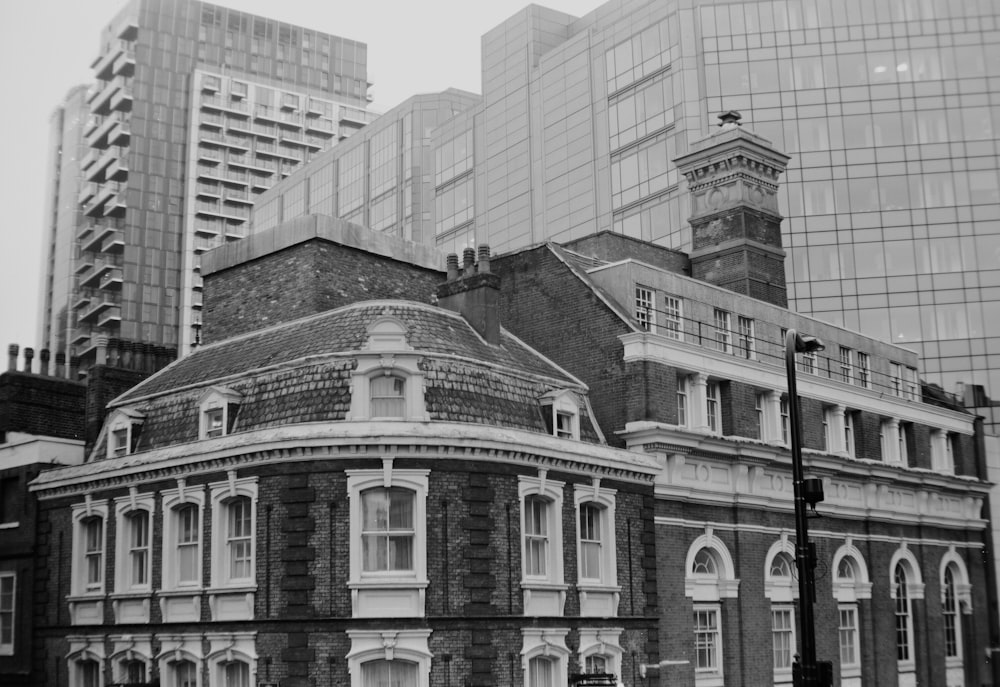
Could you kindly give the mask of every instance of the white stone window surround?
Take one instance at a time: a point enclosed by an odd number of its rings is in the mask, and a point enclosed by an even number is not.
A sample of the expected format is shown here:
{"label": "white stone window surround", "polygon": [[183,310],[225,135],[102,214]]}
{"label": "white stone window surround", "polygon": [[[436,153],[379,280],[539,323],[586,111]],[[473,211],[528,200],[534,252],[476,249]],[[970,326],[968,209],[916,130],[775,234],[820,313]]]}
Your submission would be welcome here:
{"label": "white stone window surround", "polygon": [[97,664],[98,680],[97,684],[102,685],[106,684],[105,673],[105,648],[103,635],[71,635],[66,638],[69,645],[69,651],[66,657],[69,681],[69,687],[79,687],[84,684],[82,670],[82,664],[91,661]]}
{"label": "white stone window surround", "polygon": [[203,687],[203,670],[205,658],[202,652],[202,634],[158,634],[157,638],[160,642],[160,653],[155,657],[158,662],[162,685],[171,686],[176,684],[176,668],[181,662],[187,661],[195,665],[196,687]]}
{"label": "white stone window surround", "polygon": [[[788,534],[783,532],[779,540],[773,543],[765,556],[764,573],[764,596],[774,604],[789,604],[798,599],[799,594],[797,578],[795,548],[788,538]],[[790,569],[788,577],[772,575],[772,570],[775,560],[781,553],[788,556]]]}
{"label": "white stone window surround", "polygon": [[[568,586],[564,580],[563,540],[562,519],[564,482],[547,479],[547,469],[539,469],[537,477],[520,475],[518,486],[520,506],[520,525],[521,529],[523,613],[527,616],[562,616]],[[526,504],[530,496],[536,496],[547,502],[546,513],[547,540],[544,560],[546,565],[544,574],[529,574],[526,535]]]}
{"label": "white stone window surround", "polygon": [[963,626],[961,615],[971,615],[973,611],[972,604],[972,587],[964,561],[957,553],[954,546],[951,546],[941,559],[939,570],[939,585],[941,592],[941,603],[944,608],[946,601],[946,595],[945,574],[950,568],[953,581],[954,599],[957,604],[955,622],[957,656],[946,657],[947,685],[963,684],[964,678]]}
{"label": "white stone window surround", "polygon": [[954,474],[955,467],[952,446],[953,437],[950,433],[942,429],[932,429],[930,433],[930,441],[932,468],[934,471],[950,475]]}
{"label": "white stone window surround", "polygon": [[[235,419],[231,415],[242,401],[242,395],[237,392],[225,387],[214,386],[204,390],[199,399],[199,439],[204,439],[227,435]],[[217,428],[213,428],[211,421],[213,413],[221,413],[221,425]]]}
{"label": "white stone window surround", "polygon": [[[106,454],[107,458],[114,458],[132,454],[135,444],[145,418],[144,413],[131,409],[116,409],[110,414],[106,424]],[[118,444],[123,438],[124,444]]]}
{"label": "white stone window surround", "polygon": [[[617,615],[621,589],[618,584],[617,575],[616,517],[615,512],[617,490],[601,487],[600,478],[593,478],[591,485],[580,484],[574,485],[574,499],[577,527],[577,546],[578,576],[577,585],[580,595],[580,616],[612,617]],[[596,578],[583,578],[583,523],[581,519],[581,508],[589,503],[600,508],[599,534],[600,538],[599,567],[600,575]]]}
{"label": "white stone window surround", "polygon": [[[543,412],[548,413],[552,424],[552,435],[564,438],[579,440],[580,436],[580,407],[576,395],[570,390],[557,390],[545,394],[540,397],[539,402],[542,406]],[[569,427],[560,427],[559,418],[560,414],[568,418]]]}
{"label": "white stone window surround", "polygon": [[[709,604],[695,603],[692,610],[694,615],[702,615],[712,619],[711,628],[694,626],[695,657],[693,661],[695,672],[695,683],[697,687],[724,687],[724,652],[722,636],[721,613],[721,605],[717,603]],[[697,643],[698,637],[710,637],[710,643],[703,645],[711,647],[714,657],[714,664],[702,667],[698,666]]]}
{"label": "white stone window surround", "polygon": [[[153,516],[155,509],[153,492],[140,494],[136,488],[131,487],[128,495],[114,499],[114,510],[116,526],[115,577],[114,592],[110,595],[116,623],[149,623],[152,591],[152,554]],[[145,547],[145,581],[134,580],[133,555],[143,553],[137,549],[133,550],[135,539],[133,515],[142,511],[146,518],[144,535]]]}
{"label": "white stone window surround", "polygon": [[620,645],[620,636],[624,628],[579,628],[579,645],[578,660],[581,667],[586,665],[587,656],[600,655],[608,659],[607,672],[617,676],[619,685],[623,684],[622,665],[622,657],[625,652]]}
{"label": "white stone window surround", "polygon": [[430,687],[429,677],[431,662],[433,656],[429,649],[430,629],[391,629],[357,630],[347,629],[347,634],[351,642],[351,648],[346,657],[350,678],[350,687],[363,687],[362,678],[362,667],[364,663],[378,660],[391,661],[395,660],[406,661],[417,664],[418,687]]}
{"label": "white stone window surround", "polygon": [[[72,545],[71,590],[67,598],[72,624],[102,624],[104,620],[103,614],[106,582],[105,577],[107,549],[107,533],[109,510],[108,501],[97,501],[87,495],[85,502],[72,506]],[[87,524],[100,519],[100,561],[99,565],[100,581],[88,581]]]}
{"label": "white stone window surround", "polygon": [[145,681],[149,682],[152,676],[152,635],[113,635],[108,638],[112,641],[113,651],[109,657],[111,665],[112,677],[112,683],[127,683],[127,675],[125,671],[125,664],[132,661],[141,661],[145,668]]}
{"label": "white stone window surround", "polygon": [[533,658],[544,657],[553,662],[553,681],[549,687],[568,687],[568,664],[571,653],[566,645],[566,637],[569,632],[568,628],[522,628],[522,647],[521,656],[525,687],[531,687],[529,683],[529,664]]}
{"label": "white stone window surround", "polygon": [[430,419],[424,401],[424,376],[419,367],[420,356],[406,341],[406,326],[397,319],[386,315],[375,320],[368,328],[369,337],[362,351],[357,354],[357,366],[352,373],[351,390],[351,405],[345,419],[349,421],[373,420],[371,398],[371,379],[378,375],[396,376],[404,379],[404,412],[401,418],[376,418],[380,421],[404,420],[415,421],[426,421]]}
{"label": "white stone window surround", "polygon": [[[161,506],[163,522],[161,543],[162,559],[162,576],[161,589],[157,596],[164,622],[198,622],[201,616],[201,595],[204,585],[204,572],[202,568],[203,552],[205,544],[204,536],[205,508],[205,486],[188,486],[183,478],[178,478],[177,488],[161,491]],[[194,559],[197,570],[194,582],[184,582],[180,579],[179,540],[180,531],[179,512],[183,507],[193,507],[197,515],[198,535]]]}
{"label": "white stone window surround", "polygon": [[[871,599],[872,586],[866,562],[860,550],[855,547],[852,539],[848,538],[842,546],[836,551],[832,560],[831,568],[833,575],[833,594],[838,603],[852,603],[866,599]],[[848,559],[853,577],[849,578],[839,576],[841,563],[845,558]]]}
{"label": "white stone window surround", "polygon": [[255,632],[210,632],[205,634],[205,639],[209,640],[209,650],[206,659],[209,669],[209,685],[226,685],[226,664],[237,662],[247,664],[251,684],[257,684],[257,663],[258,657],[256,651]]}
{"label": "white stone window surround", "polygon": [[10,635],[6,642],[0,639],[0,656],[6,656],[13,655],[15,646],[18,623],[17,604],[18,600],[17,595],[17,575],[15,571],[10,571],[4,570],[0,572],[0,590],[6,584],[10,586],[11,594],[8,599],[8,605],[0,609],[1,612],[10,616]]}
{"label": "white stone window surround", "polygon": [[[212,620],[245,620],[253,618],[257,554],[256,545],[258,488],[257,477],[236,478],[236,471],[229,471],[227,481],[208,484],[211,508],[211,585],[207,591]],[[228,540],[229,530],[229,509],[227,504],[240,497],[248,498],[250,506],[250,556],[249,577],[231,577],[231,553]]]}
{"label": "white stone window surround", "polygon": [[914,617],[913,600],[924,600],[924,586],[917,559],[904,542],[894,553],[891,559],[888,571],[891,596],[895,601],[896,595],[895,572],[897,565],[902,565],[907,575],[906,591],[908,603],[909,627],[908,626],[909,660],[903,661],[897,660],[897,671],[900,677],[900,684],[907,684],[915,680],[915,653],[918,643],[915,636],[916,628]]}
{"label": "white stone window surround", "polygon": [[[772,604],[771,610],[772,652],[774,648],[775,637],[779,630],[784,635],[789,637],[792,659],[788,661],[787,666],[779,667],[775,665],[777,656],[772,656],[773,679],[775,687],[779,685],[791,685],[793,681],[792,663],[797,652],[797,623],[795,606],[791,604]],[[776,628],[774,623],[776,613],[781,614],[789,619],[787,627]]]}
{"label": "white stone window surround", "polygon": [[[393,466],[394,458],[383,458],[382,470],[347,470],[350,517],[350,553],[348,586],[352,592],[352,617],[384,617],[388,616],[423,617],[425,612],[425,594],[428,584],[426,562],[427,535],[426,530],[426,502],[429,485],[429,470],[398,469]],[[362,540],[363,511],[361,493],[370,488],[402,488],[414,492],[414,506],[413,570],[363,571]]]}
{"label": "white stone window surround", "polygon": [[[706,532],[695,539],[689,548],[685,566],[685,595],[696,602],[717,602],[726,598],[738,598],[739,579],[735,578],[735,569],[732,557],[724,543],[714,535],[713,528],[706,528]],[[712,555],[718,572],[714,575],[706,575],[693,572],[696,557],[702,549],[708,549]]]}

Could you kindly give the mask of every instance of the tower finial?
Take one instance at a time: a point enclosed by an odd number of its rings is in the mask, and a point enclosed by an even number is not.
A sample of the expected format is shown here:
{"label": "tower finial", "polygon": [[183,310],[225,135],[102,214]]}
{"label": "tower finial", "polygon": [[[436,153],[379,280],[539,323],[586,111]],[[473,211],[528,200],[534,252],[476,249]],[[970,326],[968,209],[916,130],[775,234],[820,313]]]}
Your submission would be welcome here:
{"label": "tower finial", "polygon": [[730,125],[741,126],[740,120],[743,118],[739,111],[730,110],[717,115],[720,122],[719,126],[725,128],[731,128],[733,127]]}

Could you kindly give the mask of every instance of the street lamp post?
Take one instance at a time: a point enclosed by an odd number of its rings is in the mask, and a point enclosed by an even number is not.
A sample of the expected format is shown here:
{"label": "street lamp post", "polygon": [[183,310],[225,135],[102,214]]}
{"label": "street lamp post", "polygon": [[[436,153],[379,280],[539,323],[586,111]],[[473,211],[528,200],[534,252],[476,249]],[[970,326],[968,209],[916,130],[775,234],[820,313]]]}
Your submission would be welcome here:
{"label": "street lamp post", "polygon": [[796,353],[805,353],[819,351],[825,348],[818,338],[799,335],[793,328],[787,331],[785,342],[789,414],[791,428],[791,445],[796,533],[796,560],[799,586],[801,659],[795,687],[821,687],[816,655],[814,611],[815,591],[814,567],[815,558],[808,536],[808,515],[807,506],[823,499],[821,492],[817,494],[816,485],[811,483],[807,489],[802,461],[801,442],[801,418],[796,383]]}

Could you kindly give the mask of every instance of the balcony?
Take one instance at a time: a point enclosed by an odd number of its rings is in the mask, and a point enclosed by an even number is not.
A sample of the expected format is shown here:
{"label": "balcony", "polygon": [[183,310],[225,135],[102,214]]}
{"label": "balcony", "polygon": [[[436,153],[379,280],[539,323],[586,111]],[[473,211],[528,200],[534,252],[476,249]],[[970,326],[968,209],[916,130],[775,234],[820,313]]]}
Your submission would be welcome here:
{"label": "balcony", "polygon": [[368,111],[347,107],[341,107],[339,119],[340,124],[354,125],[357,129],[364,126],[368,123],[369,115]]}
{"label": "balcony", "polygon": [[[248,206],[232,205],[228,205],[224,203],[221,208],[220,214],[224,217],[231,220],[248,220],[250,215],[250,209]],[[248,204],[252,206],[252,201]]]}
{"label": "balcony", "polygon": [[103,328],[108,328],[115,327],[121,323],[121,310],[119,306],[115,306],[106,310],[103,314],[98,317],[97,326]]}
{"label": "balcony", "polygon": [[197,150],[197,154],[200,168],[202,161],[214,164],[217,164],[221,162],[223,158],[222,152],[216,149],[201,147],[199,146]]}
{"label": "balcony", "polygon": [[106,170],[106,178],[110,180],[121,181],[127,179],[129,170],[128,163],[128,148],[118,147],[119,156],[113,160]]}
{"label": "balcony", "polygon": [[120,77],[108,82],[100,82],[94,86],[91,95],[92,99],[89,103],[92,112],[99,115],[107,115],[111,112],[110,104],[112,96],[120,90],[123,85],[119,81]]}
{"label": "balcony", "polygon": [[196,166],[196,174],[198,179],[203,179],[221,181],[224,175],[223,168],[220,166],[215,166],[199,163]]}
{"label": "balcony", "polygon": [[306,134],[302,131],[287,131],[282,133],[281,138],[280,137],[281,143],[287,143],[292,145],[301,146],[305,146]]}
{"label": "balcony", "polygon": [[281,97],[281,108],[284,110],[298,110],[300,103],[300,96],[293,94],[283,93]]}
{"label": "balcony", "polygon": [[224,196],[224,202],[251,205],[255,202],[247,190],[227,190]]}
{"label": "balcony", "polygon": [[[95,262],[93,258],[84,256],[79,259],[74,270],[76,275],[81,275],[93,269]],[[81,285],[78,279],[77,286]]]}
{"label": "balcony", "polygon": [[196,183],[196,195],[200,198],[204,198],[217,199],[221,197],[221,189],[219,185],[200,182]]}
{"label": "balcony", "polygon": [[253,135],[253,127],[251,124],[249,119],[243,119],[230,117],[225,120],[226,128],[228,132],[234,132],[243,135],[249,136]]}
{"label": "balcony", "polygon": [[94,148],[103,148],[107,147],[107,135],[116,122],[111,116],[102,118],[97,126],[92,129],[90,133],[86,136],[86,142],[89,147]]}
{"label": "balcony", "polygon": [[305,145],[313,151],[318,151],[322,150],[329,145],[329,139],[308,135],[306,135]]}
{"label": "balcony", "polygon": [[81,170],[86,171],[89,167],[93,165],[101,154],[101,150],[91,149],[87,153],[82,159],[80,164]]}
{"label": "balcony", "polygon": [[127,16],[121,20],[116,33],[117,37],[123,40],[130,41],[135,40],[138,32],[138,24],[137,17],[133,16]]}
{"label": "balcony", "polygon": [[218,200],[213,201],[203,200],[197,200],[195,204],[195,210],[197,215],[217,216],[221,216],[220,208],[220,204]]}
{"label": "balcony", "polygon": [[263,120],[272,122],[276,124],[279,122],[279,116],[277,111],[272,107],[264,105],[256,105],[254,112],[254,118],[257,120]]}
{"label": "balcony", "polygon": [[106,258],[94,261],[89,270],[80,274],[79,281],[79,286],[87,288],[98,288],[108,272],[115,270],[121,272],[119,264],[120,259],[116,258]]}
{"label": "balcony", "polygon": [[117,182],[113,182],[107,185],[113,187],[114,191],[111,197],[106,203],[104,209],[104,215],[107,217],[120,217],[124,216],[126,209],[126,201],[125,197],[126,191],[126,186]]}
{"label": "balcony", "polygon": [[116,75],[133,76],[135,67],[135,54],[133,49],[127,47],[115,60],[113,67],[113,73]]}
{"label": "balcony", "polygon": [[198,122],[200,126],[217,130],[221,130],[224,124],[224,119],[222,115],[217,113],[202,111],[200,111],[198,115]]}
{"label": "balcony", "polygon": [[80,289],[76,300],[71,307],[74,312],[78,311],[82,308],[84,308],[91,302],[93,295],[93,291],[89,289]]}
{"label": "balcony", "polygon": [[262,141],[257,141],[255,145],[255,151],[258,155],[277,156],[277,146],[275,143]]}
{"label": "balcony", "polygon": [[116,148],[112,148],[100,152],[100,155],[95,163],[91,164],[84,172],[84,179],[89,182],[99,182],[104,181],[105,177],[104,173],[106,169],[116,157],[118,153]]}
{"label": "balcony", "polygon": [[246,136],[232,135],[225,135],[225,142],[228,147],[232,149],[244,151],[244,152],[249,151],[251,143],[251,138]]}
{"label": "balcony", "polygon": [[280,112],[278,120],[278,124],[283,127],[294,129],[303,129],[303,119],[302,115],[296,112]]}
{"label": "balcony", "polygon": [[305,127],[308,132],[315,133],[325,133],[332,137],[335,131],[335,126],[333,121],[325,118],[307,118]]}
{"label": "balcony", "polygon": [[277,129],[276,125],[273,125],[255,122],[252,130],[255,135],[260,138],[268,138],[277,140]]}
{"label": "balcony", "polygon": [[96,78],[104,80],[110,79],[113,75],[114,71],[113,69],[115,61],[128,49],[128,43],[124,41],[119,40],[112,42],[108,49],[108,51],[97,57],[91,65],[94,71]]}
{"label": "balcony", "polygon": [[124,113],[117,112],[113,115],[117,120],[115,125],[108,134],[108,145],[128,146],[130,140],[131,133],[130,130],[130,121]]}
{"label": "balcony", "polygon": [[220,146],[224,146],[226,141],[226,136],[221,131],[201,130],[198,134],[199,143],[204,144]]}
{"label": "balcony", "polygon": [[226,230],[225,239],[229,242],[244,239],[247,233],[247,228],[245,224],[237,224],[239,225],[230,224]]}
{"label": "balcony", "polygon": [[78,346],[89,343],[91,336],[91,329],[89,325],[84,325],[74,329],[71,343]]}
{"label": "balcony", "polygon": [[123,277],[122,268],[115,268],[105,272],[104,276],[100,280],[99,288],[108,291],[120,291],[122,287]]}
{"label": "balcony", "polygon": [[130,80],[120,76],[115,78],[123,81],[121,88],[114,93],[111,98],[110,106],[112,110],[124,112],[131,111],[133,99],[132,96]]}
{"label": "balcony", "polygon": [[225,223],[220,220],[216,220],[196,219],[194,223],[194,228],[196,236],[205,237],[218,237],[223,231]]}
{"label": "balcony", "polygon": [[124,248],[124,233],[120,230],[114,230],[108,234],[107,238],[101,244],[100,252],[111,254],[119,254],[123,252]]}
{"label": "balcony", "polygon": [[203,291],[203,277],[196,275],[192,277],[191,286],[192,290],[197,291]]}
{"label": "balcony", "polygon": [[[83,131],[83,135],[86,139],[101,123],[101,118],[95,115],[91,115],[84,124]],[[87,96],[89,99],[89,90]]]}
{"label": "balcony", "polygon": [[260,175],[250,175],[251,182],[250,185],[252,190],[266,190],[272,186],[272,176],[268,175],[264,176]]}
{"label": "balcony", "polygon": [[217,94],[221,88],[221,81],[219,77],[206,75],[202,77],[201,88],[203,92],[208,93]]}
{"label": "balcony", "polygon": [[92,304],[78,315],[78,323],[93,323],[97,321],[99,315],[109,309],[120,305],[120,296],[108,293],[97,293],[93,300]]}
{"label": "balcony", "polygon": [[278,146],[277,151],[277,155],[282,158],[297,163],[301,162],[303,158],[302,152],[289,146],[283,144]]}
{"label": "balcony", "polygon": [[82,205],[91,199],[96,195],[98,184],[91,182],[82,184],[80,192],[78,195],[78,204]]}
{"label": "balcony", "polygon": [[84,251],[96,253],[102,252],[101,250],[103,242],[107,234],[114,230],[109,227],[101,225],[91,225],[93,231],[89,232],[85,239],[80,241],[80,248]]}
{"label": "balcony", "polygon": [[92,200],[83,207],[83,214],[89,217],[98,217],[103,216],[103,206],[110,196],[103,193],[103,186],[98,186],[98,193]]}
{"label": "balcony", "polygon": [[245,187],[248,186],[248,173],[234,170],[226,170],[223,181],[228,184],[236,185]]}
{"label": "balcony", "polygon": [[199,102],[202,109],[213,110],[221,112],[227,112],[242,117],[249,117],[249,107],[247,103],[241,100],[232,98],[226,98],[220,95],[214,94],[209,95],[203,95]]}
{"label": "balcony", "polygon": [[330,104],[313,98],[309,98],[306,110],[308,115],[322,116],[327,114],[329,109],[332,107]]}
{"label": "balcony", "polygon": [[194,253],[200,254],[208,250],[211,250],[221,245],[221,241],[216,238],[208,238],[202,237],[200,238],[195,238],[193,245]]}

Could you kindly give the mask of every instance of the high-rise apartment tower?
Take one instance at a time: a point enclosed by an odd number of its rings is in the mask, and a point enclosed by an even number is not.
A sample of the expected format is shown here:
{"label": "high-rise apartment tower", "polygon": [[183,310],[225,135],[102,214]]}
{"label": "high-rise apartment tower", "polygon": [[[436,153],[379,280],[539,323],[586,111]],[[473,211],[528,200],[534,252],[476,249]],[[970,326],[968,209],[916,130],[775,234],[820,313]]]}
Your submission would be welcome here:
{"label": "high-rise apartment tower", "polygon": [[62,126],[53,125],[53,149],[62,151],[49,186],[46,286],[39,346],[79,356],[84,369],[95,353],[99,336],[110,340],[112,348],[168,359],[198,344],[200,325],[200,253],[244,235],[252,199],[316,154],[369,122],[365,44],[194,0],[132,0],[104,29],[93,68],[95,79],[82,104],[71,97],[62,109]]}

